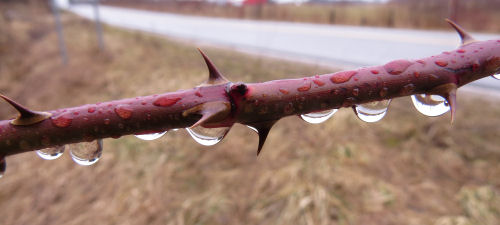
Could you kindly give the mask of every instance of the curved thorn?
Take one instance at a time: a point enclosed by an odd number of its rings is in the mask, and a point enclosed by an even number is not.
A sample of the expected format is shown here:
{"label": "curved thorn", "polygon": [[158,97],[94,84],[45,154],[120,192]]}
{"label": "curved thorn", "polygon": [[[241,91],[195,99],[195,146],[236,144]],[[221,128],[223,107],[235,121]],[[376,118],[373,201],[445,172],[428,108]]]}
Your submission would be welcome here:
{"label": "curved thorn", "polygon": [[252,130],[256,131],[259,136],[259,142],[257,152],[257,156],[259,155],[261,151],[269,133],[272,127],[277,121],[268,121],[266,122],[258,123],[250,125],[252,127],[256,129],[254,130],[253,128]]}
{"label": "curved thorn", "polygon": [[51,116],[51,114],[46,112],[39,112],[30,110],[18,103],[5,96],[0,94],[1,99],[2,98],[12,106],[18,111],[20,115],[15,119],[11,121],[11,124],[16,125],[29,125],[37,123],[42,121],[46,119]]}
{"label": "curved thorn", "polygon": [[229,82],[219,71],[211,61],[202,50],[198,48],[198,50],[202,56],[208,68],[209,72],[209,78],[206,83],[212,85],[225,83]]}
{"label": "curved thorn", "polygon": [[446,83],[448,84],[443,84],[436,87],[429,91],[429,94],[432,94],[439,95],[444,98],[445,98],[450,108],[451,118],[451,123],[453,123],[455,116],[457,103],[456,102],[456,91],[458,87],[455,83]]}
{"label": "curved thorn", "polygon": [[448,19],[446,19],[446,23],[447,22],[456,30],[460,37],[462,42],[462,45],[466,45],[470,43],[476,42],[476,40],[467,32],[461,27],[452,21]]}
{"label": "curved thorn", "polygon": [[451,119],[450,123],[453,124],[455,116],[456,110],[456,104],[457,106],[456,99],[456,89],[452,89],[445,97],[445,98],[448,103],[450,107]]}
{"label": "curved thorn", "polygon": [[202,117],[195,123],[191,126],[190,127],[190,128],[194,128],[198,126],[203,124],[204,123],[208,120],[210,119],[211,115],[207,114],[202,114]]}
{"label": "curved thorn", "polygon": [[215,102],[209,102],[198,105],[184,111],[182,114],[185,117],[194,114],[202,115],[202,117],[194,124],[190,127],[193,128],[203,124],[217,122],[224,120],[231,112],[231,105],[229,102],[221,101],[217,101]]}
{"label": "curved thorn", "polygon": [[35,115],[36,113],[30,110],[11,99],[5,96],[0,94],[1,99],[2,98],[12,106],[20,113],[20,117],[24,117],[25,118],[30,117]]}

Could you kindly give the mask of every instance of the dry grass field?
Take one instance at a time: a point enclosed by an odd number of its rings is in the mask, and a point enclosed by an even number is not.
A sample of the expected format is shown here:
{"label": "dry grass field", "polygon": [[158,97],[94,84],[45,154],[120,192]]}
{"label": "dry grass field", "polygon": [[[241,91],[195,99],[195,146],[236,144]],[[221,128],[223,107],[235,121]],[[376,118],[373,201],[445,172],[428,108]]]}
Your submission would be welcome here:
{"label": "dry grass field", "polygon": [[[179,1],[159,0],[155,1],[143,0],[104,0],[103,4],[166,12],[205,16],[280,21],[303,22],[310,23],[350,25],[421,29],[449,29],[449,25],[443,19],[451,17],[449,0],[393,0],[386,4],[338,3],[334,4],[322,3],[306,3],[298,5],[292,4],[267,4],[259,6],[250,5],[242,7],[219,4],[209,4],[203,1]],[[500,32],[500,13],[500,0],[477,0],[471,1],[457,0],[459,4],[455,14],[457,22],[472,31],[491,32]]]}
{"label": "dry grass field", "polygon": [[[74,164],[67,153],[53,162],[42,160],[34,152],[7,157],[7,172],[0,182],[0,225],[42,224],[187,224],[377,224],[494,225],[500,223],[500,101],[459,92],[459,109],[454,125],[449,124],[449,114],[432,119],[419,114],[413,107],[409,98],[394,99],[386,118],[372,125],[358,120],[350,109],[342,109],[327,122],[317,125],[308,124],[296,117],[284,118],[275,125],[260,156],[256,158],[257,135],[244,126],[236,125],[222,143],[208,148],[198,144],[183,130],[169,132],[157,141],[143,141],[131,136],[105,140],[103,157],[93,166],[85,167]],[[52,18],[44,8],[13,4],[0,3],[3,14],[0,18],[0,92],[34,109],[45,110],[190,88],[202,83],[208,75],[205,66],[194,45],[172,41],[145,34],[105,27],[106,51],[98,51],[93,24],[68,14],[62,15],[70,60],[67,66],[61,66]],[[250,56],[213,48],[203,48],[226,76],[234,81],[255,82],[323,73],[328,69],[313,66]],[[0,119],[10,118],[14,113],[6,103],[0,103]]]}

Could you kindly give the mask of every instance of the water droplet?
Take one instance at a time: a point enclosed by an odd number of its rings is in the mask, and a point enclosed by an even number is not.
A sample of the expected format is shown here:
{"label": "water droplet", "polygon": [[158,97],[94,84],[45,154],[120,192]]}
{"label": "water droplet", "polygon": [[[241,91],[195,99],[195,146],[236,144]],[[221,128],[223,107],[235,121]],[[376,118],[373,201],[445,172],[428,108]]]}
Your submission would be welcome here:
{"label": "water droplet", "polygon": [[279,90],[281,93],[286,95],[289,94],[289,91],[285,89],[281,88]]}
{"label": "water droplet", "polygon": [[301,115],[301,118],[308,123],[317,124],[321,123],[327,120],[333,116],[338,110],[339,109],[330,109],[332,110],[327,110],[318,112],[314,112],[306,114]]}
{"label": "water droplet", "polygon": [[390,74],[394,75],[398,75],[404,72],[407,68],[413,64],[413,63],[407,60],[395,60],[384,65],[383,68]]}
{"label": "water droplet", "polygon": [[164,96],[165,97],[160,97],[155,100],[153,104],[156,106],[166,107],[171,106],[178,102],[178,101],[182,99],[178,97],[174,97]]}
{"label": "water droplet", "polygon": [[208,128],[206,128],[202,126],[197,126],[193,128],[186,128],[187,132],[192,136],[195,141],[203,145],[208,146],[214,145],[220,142],[226,135],[229,131],[230,127]]}
{"label": "water droplet", "polygon": [[416,94],[418,95],[412,95],[411,98],[416,109],[421,113],[428,116],[438,116],[443,114],[447,112],[450,108],[445,99],[442,97],[438,95]]}
{"label": "water droplet", "polygon": [[128,106],[124,105],[120,105],[116,107],[114,111],[120,118],[125,119],[129,119],[132,115],[132,109]]}
{"label": "water droplet", "polygon": [[305,85],[298,88],[296,89],[300,92],[304,92],[310,90],[311,86],[311,83],[307,83],[309,84],[305,84]]}
{"label": "water droplet", "polygon": [[144,134],[136,135],[134,136],[140,139],[145,140],[147,140],[148,141],[157,139],[161,137],[166,133],[168,132],[166,131],[162,132],[156,133]]}
{"label": "water droplet", "polygon": [[0,161],[0,177],[1,179],[4,175],[6,170],[6,162],[5,158],[1,158]]}
{"label": "water droplet", "polygon": [[36,151],[37,155],[43,159],[48,160],[53,160],[58,158],[62,155],[63,155],[65,148],[64,144],[63,146],[59,146],[48,148],[43,149],[39,150]]}
{"label": "water droplet", "polygon": [[60,114],[60,115],[53,117],[51,117],[52,124],[57,127],[63,128],[67,127],[71,124],[72,120],[72,118],[70,114]]}
{"label": "water droplet", "polygon": [[388,100],[376,101],[358,105],[355,106],[355,110],[358,117],[360,119],[366,122],[375,122],[379,121],[386,115],[388,108],[389,105],[391,101],[389,98]]}
{"label": "water droplet", "polygon": [[101,139],[100,139],[90,142],[83,142],[69,145],[70,153],[70,154],[74,162],[78,163],[77,164],[86,166],[91,165],[97,162],[100,158],[102,154],[103,147],[103,143]]}
{"label": "water droplet", "polygon": [[321,86],[325,85],[325,83],[319,80],[316,79],[312,81],[316,84],[316,85]]}
{"label": "water droplet", "polygon": [[418,62],[420,64],[425,65],[426,64],[424,60],[419,60],[415,61]]}
{"label": "water droplet", "polygon": [[494,78],[498,80],[500,80],[500,72],[498,73],[497,73],[491,76]]}
{"label": "water droplet", "polygon": [[334,73],[332,77],[330,77],[331,82],[335,83],[337,84],[346,82],[350,80],[351,78],[352,77],[358,73],[355,71],[343,71],[341,72]]}
{"label": "water droplet", "polygon": [[441,67],[446,67],[448,64],[448,62],[446,61],[435,61],[435,64]]}

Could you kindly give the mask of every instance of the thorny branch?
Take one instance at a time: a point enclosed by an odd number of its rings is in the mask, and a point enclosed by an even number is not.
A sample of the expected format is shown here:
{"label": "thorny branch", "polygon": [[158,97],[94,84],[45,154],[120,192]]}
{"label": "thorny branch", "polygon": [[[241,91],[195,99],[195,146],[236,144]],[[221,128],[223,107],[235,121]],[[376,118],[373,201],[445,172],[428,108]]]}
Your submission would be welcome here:
{"label": "thorny branch", "polygon": [[209,70],[209,78],[207,82],[193,89],[87,105],[44,112],[36,112],[25,107],[2,95],[1,96],[21,114],[15,119],[0,121],[0,167],[5,165],[3,157],[28,151],[61,146],[72,143],[85,142],[111,137],[117,138],[124,135],[156,133],[176,128],[195,127],[211,128],[230,127],[235,123],[247,125],[255,129],[259,136],[258,153],[260,152],[271,128],[278,120],[286,116],[299,115],[344,107],[354,107],[365,103],[385,100],[403,96],[423,94],[442,96],[449,107],[453,121],[456,110],[456,89],[475,80],[498,73],[500,69],[500,40],[478,41],[453,22],[447,21],[456,29],[462,40],[462,45],[456,50],[417,60],[396,60],[383,65],[297,79],[278,80],[261,83],[233,83],[228,81],[217,69],[204,53],[200,51],[205,60]]}

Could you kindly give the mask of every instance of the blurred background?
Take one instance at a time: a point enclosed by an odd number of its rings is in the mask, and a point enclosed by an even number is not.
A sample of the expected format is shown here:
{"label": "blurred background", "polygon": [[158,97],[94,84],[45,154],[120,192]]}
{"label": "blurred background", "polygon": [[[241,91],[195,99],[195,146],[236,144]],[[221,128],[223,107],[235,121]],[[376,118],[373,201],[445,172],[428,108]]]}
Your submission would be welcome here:
{"label": "blurred background", "polygon": [[[260,156],[256,157],[257,135],[244,126],[236,125],[221,143],[208,147],[197,144],[185,130],[170,131],[160,139],[148,142],[131,136],[104,140],[104,154],[97,163],[86,167],[75,164],[67,153],[57,160],[42,160],[34,152],[7,157],[7,171],[0,181],[0,224],[357,224],[382,224],[491,225],[500,223],[500,130],[499,81],[487,79],[460,89],[458,93],[458,113],[452,126],[449,113],[439,117],[426,117],[415,110],[409,97],[394,99],[385,118],[378,123],[364,123],[349,109],[341,109],[329,120],[320,124],[309,124],[297,117],[285,117],[275,125]],[[231,81],[257,82],[322,74],[355,67],[381,64],[394,59],[423,57],[453,49],[459,44],[459,37],[444,23],[444,18],[452,18],[481,40],[498,39],[500,35],[499,13],[500,0],[344,1],[269,1],[261,0],[211,1],[158,1],[16,0],[0,0],[0,92],[33,109],[47,110],[191,88],[205,81],[208,73],[196,49],[200,46]],[[11,118],[16,113],[5,103],[0,103],[1,119]]]}

